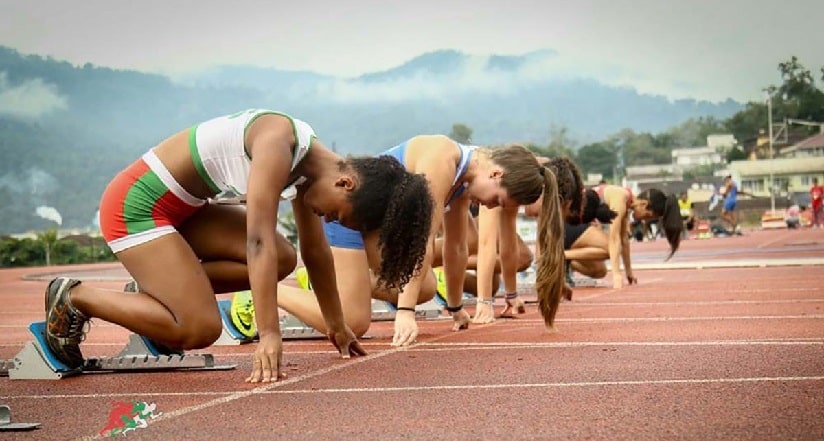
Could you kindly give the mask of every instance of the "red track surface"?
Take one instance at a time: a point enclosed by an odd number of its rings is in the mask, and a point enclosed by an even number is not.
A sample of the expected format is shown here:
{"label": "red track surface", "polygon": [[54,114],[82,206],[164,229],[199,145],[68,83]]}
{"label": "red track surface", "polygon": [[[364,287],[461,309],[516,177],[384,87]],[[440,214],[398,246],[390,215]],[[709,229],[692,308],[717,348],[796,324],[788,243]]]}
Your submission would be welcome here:
{"label": "red track surface", "polygon": [[[824,439],[824,230],[749,232],[745,237],[686,241],[667,269],[659,268],[667,247],[664,241],[632,245],[640,284],[615,291],[602,280],[598,287],[576,289],[572,302],[562,303],[558,316],[559,334],[546,334],[536,307],[529,304],[526,315],[452,333],[449,320],[422,321],[418,343],[407,349],[391,348],[392,322],[375,322],[364,340],[369,356],[340,360],[327,342],[315,340],[285,342],[288,380],[263,386],[243,383],[251,367],[252,345],[208,348],[220,362],[239,363],[233,371],[87,375],[56,381],[14,381],[0,377],[0,404],[10,404],[14,422],[42,422],[42,428],[34,432],[0,433],[0,439],[62,440],[94,437],[105,426],[113,401],[153,402],[161,415],[146,427],[126,434],[129,439],[224,439],[228,440],[415,439],[629,439],[634,440],[697,439]],[[112,287],[122,286],[124,274],[117,265],[0,270],[0,358],[12,358],[29,338],[26,325],[42,318],[44,281],[23,281],[23,275],[63,272],[111,279],[86,282]],[[96,323],[83,346],[86,356],[115,355],[127,340],[128,331],[106,323]]]}

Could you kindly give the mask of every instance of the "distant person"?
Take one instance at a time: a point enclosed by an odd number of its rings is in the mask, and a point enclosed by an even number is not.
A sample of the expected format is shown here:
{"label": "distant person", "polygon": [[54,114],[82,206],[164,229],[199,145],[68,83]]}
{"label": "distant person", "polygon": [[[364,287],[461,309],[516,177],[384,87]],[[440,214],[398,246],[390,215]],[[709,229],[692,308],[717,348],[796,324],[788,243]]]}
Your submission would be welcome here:
{"label": "distant person", "polygon": [[750,194],[739,189],[736,183],[733,181],[732,176],[728,175],[724,179],[722,190],[725,198],[721,214],[721,219],[726,222],[731,226],[730,234],[742,235],[739,224],[737,210],[737,205],[738,195],[750,195]]}
{"label": "distant person", "polygon": [[687,238],[690,231],[694,228],[696,219],[694,208],[694,204],[689,197],[687,191],[683,191],[680,195],[678,201],[681,217],[685,227],[684,233],[684,237]]}
{"label": "distant person", "polygon": [[[258,313],[254,324],[260,337],[252,357],[250,382],[273,382],[282,377],[282,343],[278,309],[278,282],[292,273],[297,261],[295,248],[277,230],[277,209],[283,190],[297,190],[292,200],[302,260],[312,270],[314,287],[329,330],[325,333],[344,358],[365,354],[351,329],[346,326],[335,281],[332,252],[323,232],[323,219],[335,220],[359,231],[379,234],[385,263],[374,275],[389,286],[403,286],[422,265],[433,204],[425,177],[406,171],[401,163],[390,157],[342,158],[324,146],[307,123],[276,111],[254,109],[217,117],[185,129],[160,142],[113,178],[103,193],[100,206],[100,224],[104,239],[134,280],[133,292],[105,290],[66,277],[51,280],[46,291],[47,346],[62,363],[77,369],[85,362],[79,347],[85,336],[88,321],[93,317],[115,323],[164,346],[163,352],[209,347],[221,334],[222,322],[215,294],[251,289]],[[246,206],[210,203],[210,198],[229,190],[244,197]],[[421,222],[409,222],[410,217],[419,218]]]}
{"label": "distant person", "polygon": [[812,186],[810,190],[812,214],[812,222],[813,228],[824,228],[824,207],[821,202],[824,198],[824,188],[819,183],[818,178],[812,178]]}
{"label": "distant person", "polygon": [[793,204],[787,208],[784,215],[784,219],[788,229],[798,229],[801,225],[801,217],[800,215],[802,210],[798,204]]}

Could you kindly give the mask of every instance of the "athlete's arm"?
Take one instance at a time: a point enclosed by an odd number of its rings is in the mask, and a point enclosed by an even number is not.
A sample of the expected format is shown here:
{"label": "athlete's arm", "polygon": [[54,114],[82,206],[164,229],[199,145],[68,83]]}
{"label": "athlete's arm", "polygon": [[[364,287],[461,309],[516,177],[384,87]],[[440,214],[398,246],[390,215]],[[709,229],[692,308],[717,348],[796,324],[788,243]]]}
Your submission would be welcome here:
{"label": "athlete's arm", "polygon": [[254,356],[254,364],[252,374],[247,380],[252,382],[265,381],[276,381],[281,373],[282,344],[279,324],[277,290],[278,254],[276,243],[277,210],[281,190],[285,187],[290,171],[292,148],[295,141],[290,125],[285,121],[281,124],[275,124],[259,129],[253,139],[249,141],[248,151],[252,159],[247,192],[247,262],[253,299],[257,312],[255,317],[260,340]]}
{"label": "athlete's arm", "polygon": [[517,284],[516,274],[520,260],[520,241],[516,229],[516,223],[518,210],[518,206],[513,207],[502,208],[499,214],[500,220],[499,224],[501,272],[506,293],[517,293]]}
{"label": "athlete's arm", "polygon": [[323,230],[321,218],[303,203],[305,188],[298,186],[297,196],[292,202],[293,211],[298,233],[301,257],[311,278],[312,289],[316,295],[326,325],[327,333],[333,334],[344,329],[345,325],[334,269],[334,261],[331,250]]}
{"label": "athlete's arm", "polygon": [[494,271],[498,257],[498,235],[501,218],[500,215],[502,208],[498,207],[494,208],[489,208],[485,206],[479,207],[478,226],[478,241],[477,264],[476,272],[477,276],[477,293],[478,299],[490,299],[494,297],[492,292]]}
{"label": "athlete's arm", "polygon": [[449,303],[456,306],[462,302],[465,274],[468,257],[467,240],[467,220],[469,216],[469,196],[465,194],[451,202],[450,209],[443,216],[444,221],[443,236],[443,262]]}

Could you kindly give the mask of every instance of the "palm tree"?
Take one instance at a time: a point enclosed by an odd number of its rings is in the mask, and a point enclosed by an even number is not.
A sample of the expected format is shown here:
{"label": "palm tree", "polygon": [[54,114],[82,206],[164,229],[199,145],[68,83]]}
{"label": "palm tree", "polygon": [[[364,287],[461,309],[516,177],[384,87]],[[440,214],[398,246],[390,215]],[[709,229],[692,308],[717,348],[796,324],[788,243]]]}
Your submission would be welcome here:
{"label": "palm tree", "polygon": [[38,232],[36,236],[38,241],[43,244],[45,252],[46,266],[50,266],[51,262],[50,253],[56,243],[58,239],[56,229],[49,229],[44,231]]}

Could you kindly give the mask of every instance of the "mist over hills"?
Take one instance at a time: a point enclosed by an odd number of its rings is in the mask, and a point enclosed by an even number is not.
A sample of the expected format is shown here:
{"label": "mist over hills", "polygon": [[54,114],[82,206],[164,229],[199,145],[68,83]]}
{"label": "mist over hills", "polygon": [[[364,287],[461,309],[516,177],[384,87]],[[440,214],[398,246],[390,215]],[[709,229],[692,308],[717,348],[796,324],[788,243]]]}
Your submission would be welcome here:
{"label": "mist over hills", "polygon": [[453,123],[463,123],[474,129],[473,142],[486,145],[514,141],[546,143],[552,126],[568,128],[568,134],[581,144],[596,141],[627,127],[637,131],[659,132],[696,116],[727,118],[743,106],[731,100],[719,103],[690,100],[671,101],[664,97],[639,94],[630,87],[614,87],[554,65],[557,54],[549,49],[518,56],[475,56],[448,49],[424,54],[392,69],[345,79],[316,73],[243,66],[219,66],[197,74],[174,78],[156,74],[111,69],[90,65],[77,66],[47,57],[23,54],[0,45],[0,207],[0,235],[56,226],[54,222],[35,215],[36,206],[54,206],[62,216],[63,227],[83,227],[92,224],[101,192],[112,176],[161,139],[202,120],[251,107],[279,109],[310,123],[324,142],[343,153],[374,154],[419,133],[448,133]]}

